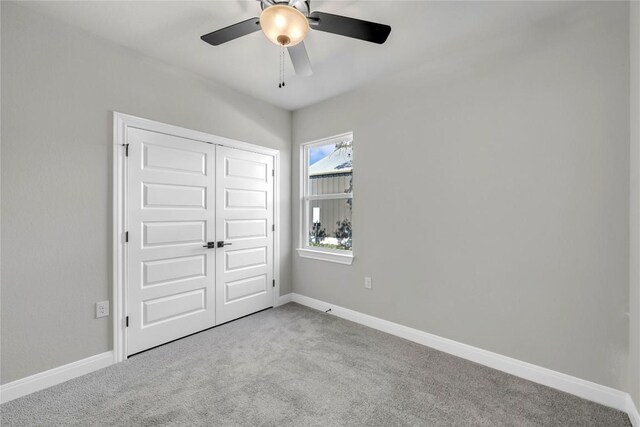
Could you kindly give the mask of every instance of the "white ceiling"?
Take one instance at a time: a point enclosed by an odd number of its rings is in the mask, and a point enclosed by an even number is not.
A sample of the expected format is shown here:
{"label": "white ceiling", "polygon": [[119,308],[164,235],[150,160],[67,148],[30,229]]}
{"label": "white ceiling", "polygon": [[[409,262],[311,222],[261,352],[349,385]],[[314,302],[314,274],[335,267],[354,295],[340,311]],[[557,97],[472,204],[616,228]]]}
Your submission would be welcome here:
{"label": "white ceiling", "polygon": [[295,77],[290,61],[286,63],[286,88],[277,88],[279,69],[279,48],[268,41],[260,31],[217,47],[211,46],[200,40],[199,36],[260,14],[260,4],[255,0],[234,1],[45,1],[20,3],[25,6],[156,59],[188,70],[280,107],[293,110],[319,102],[405,68],[422,64],[449,51],[455,51],[483,40],[494,40],[526,27],[539,26],[571,7],[571,2],[464,2],[312,0],[311,9],[389,24],[393,30],[386,44],[378,45],[312,30],[305,41],[314,71],[311,77]]}

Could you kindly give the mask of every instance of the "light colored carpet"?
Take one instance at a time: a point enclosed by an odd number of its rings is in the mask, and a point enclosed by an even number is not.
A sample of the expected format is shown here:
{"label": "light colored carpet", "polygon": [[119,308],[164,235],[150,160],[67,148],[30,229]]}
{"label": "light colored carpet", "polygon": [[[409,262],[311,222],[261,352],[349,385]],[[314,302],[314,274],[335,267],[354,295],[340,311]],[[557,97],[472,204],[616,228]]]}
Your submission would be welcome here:
{"label": "light colored carpet", "polygon": [[90,426],[94,425],[141,426],[173,425],[188,426],[396,426],[630,426],[626,414],[360,325],[292,303],[244,318],[138,355],[124,362],[0,406],[1,426]]}

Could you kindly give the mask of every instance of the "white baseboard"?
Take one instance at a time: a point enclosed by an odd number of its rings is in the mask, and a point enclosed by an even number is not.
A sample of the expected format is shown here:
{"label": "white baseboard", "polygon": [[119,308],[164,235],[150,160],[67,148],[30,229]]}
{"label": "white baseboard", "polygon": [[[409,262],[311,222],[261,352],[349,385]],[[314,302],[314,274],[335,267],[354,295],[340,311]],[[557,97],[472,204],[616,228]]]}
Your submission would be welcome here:
{"label": "white baseboard", "polygon": [[280,296],[279,296],[276,307],[277,306],[283,305],[292,301],[292,293],[290,293]]}
{"label": "white baseboard", "polygon": [[2,385],[0,387],[0,403],[4,403],[26,395],[52,386],[89,373],[114,364],[114,353],[111,351],[96,355],[65,365]]}
{"label": "white baseboard", "polygon": [[324,311],[331,309],[330,314],[436,349],[534,382],[547,386],[629,413],[629,418],[633,416],[628,410],[631,400],[628,393],[535,365],[445,338],[338,306],[292,292],[291,301],[319,310]]}
{"label": "white baseboard", "polygon": [[640,414],[638,410],[638,407],[635,405],[633,400],[630,395],[627,395],[627,407],[626,411],[630,419],[631,423],[633,427],[640,427]]}

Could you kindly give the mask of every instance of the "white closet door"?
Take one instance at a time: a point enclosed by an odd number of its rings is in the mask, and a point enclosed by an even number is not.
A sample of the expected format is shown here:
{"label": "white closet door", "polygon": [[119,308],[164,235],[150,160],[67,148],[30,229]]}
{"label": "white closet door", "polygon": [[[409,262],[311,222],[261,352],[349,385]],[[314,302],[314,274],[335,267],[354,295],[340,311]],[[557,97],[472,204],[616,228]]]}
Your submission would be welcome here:
{"label": "white closet door", "polygon": [[216,249],[217,268],[216,277],[216,323],[220,324],[251,313],[273,306],[273,213],[274,209],[273,194],[273,157],[226,147],[218,146],[216,162],[217,236],[218,243],[226,245]]}
{"label": "white closet door", "polygon": [[128,266],[127,312],[129,324],[127,331],[127,354],[133,354],[215,325],[215,250],[202,247],[215,240],[215,201],[214,192],[215,170],[215,145],[140,129],[128,128],[128,242],[127,246]]}

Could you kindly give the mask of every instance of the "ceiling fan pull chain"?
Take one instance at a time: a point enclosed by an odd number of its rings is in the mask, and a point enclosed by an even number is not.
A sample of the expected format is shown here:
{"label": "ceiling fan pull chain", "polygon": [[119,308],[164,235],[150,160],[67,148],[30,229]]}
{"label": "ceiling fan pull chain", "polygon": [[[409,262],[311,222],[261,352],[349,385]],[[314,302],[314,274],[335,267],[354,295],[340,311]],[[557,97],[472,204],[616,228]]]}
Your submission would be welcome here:
{"label": "ceiling fan pull chain", "polygon": [[279,77],[278,75],[279,82],[278,87],[281,88],[282,88],[282,45],[280,45],[279,59]]}
{"label": "ceiling fan pull chain", "polygon": [[279,83],[278,87],[282,89],[285,85],[284,78],[284,54],[285,44],[283,43],[281,44],[280,45],[280,59],[279,57],[280,62],[279,64],[280,70],[279,79]]}

